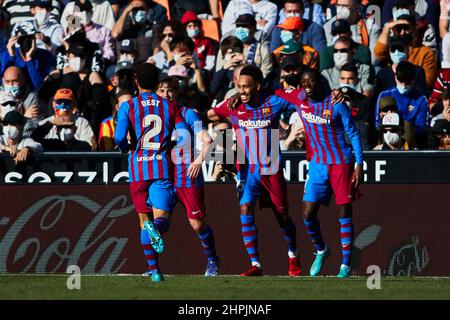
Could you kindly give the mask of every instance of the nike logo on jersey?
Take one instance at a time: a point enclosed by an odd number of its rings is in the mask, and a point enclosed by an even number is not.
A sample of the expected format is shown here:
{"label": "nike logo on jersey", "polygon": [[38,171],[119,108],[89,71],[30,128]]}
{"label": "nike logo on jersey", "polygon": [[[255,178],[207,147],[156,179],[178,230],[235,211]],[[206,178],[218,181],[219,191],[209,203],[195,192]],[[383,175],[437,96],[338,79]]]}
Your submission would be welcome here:
{"label": "nike logo on jersey", "polygon": [[241,115],[246,113],[246,111],[238,111],[238,115]]}
{"label": "nike logo on jersey", "polygon": [[200,210],[196,211],[192,211],[192,214],[195,215],[200,213],[202,211]]}

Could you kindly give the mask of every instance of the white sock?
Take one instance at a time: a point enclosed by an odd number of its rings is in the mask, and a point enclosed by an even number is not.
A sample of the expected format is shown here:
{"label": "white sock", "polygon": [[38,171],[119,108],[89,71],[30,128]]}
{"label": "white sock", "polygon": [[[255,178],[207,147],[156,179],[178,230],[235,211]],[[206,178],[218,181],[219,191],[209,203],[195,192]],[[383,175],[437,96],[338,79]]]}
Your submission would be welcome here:
{"label": "white sock", "polygon": [[325,246],[324,250],[320,250],[322,251],[318,250],[317,253],[318,254],[322,254],[327,250],[327,246]]}
{"label": "white sock", "polygon": [[297,253],[296,252],[288,251],[288,257],[291,258],[296,258],[297,257]]}
{"label": "white sock", "polygon": [[252,262],[252,267],[257,266],[255,267],[261,268],[261,264],[258,262]]}

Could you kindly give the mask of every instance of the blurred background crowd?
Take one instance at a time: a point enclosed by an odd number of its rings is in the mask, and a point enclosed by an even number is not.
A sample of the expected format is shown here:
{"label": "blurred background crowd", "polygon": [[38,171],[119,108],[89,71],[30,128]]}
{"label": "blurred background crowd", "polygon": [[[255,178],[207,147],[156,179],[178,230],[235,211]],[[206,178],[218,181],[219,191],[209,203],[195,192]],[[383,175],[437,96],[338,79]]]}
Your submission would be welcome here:
{"label": "blurred background crowd", "polygon": [[[324,93],[340,88],[360,132],[365,150],[413,150],[450,149],[450,24],[450,0],[388,0],[384,1],[334,0],[280,0],[276,1],[256,0],[109,0],[2,0],[0,12],[0,115],[1,121],[0,152],[7,152],[18,162],[26,160],[30,153],[46,151],[117,151],[114,142],[115,116],[120,104],[137,95],[132,73],[143,63],[155,63],[161,74],[157,93],[178,103],[194,108],[203,115],[211,108],[236,93],[235,83],[243,66],[250,64],[258,66],[264,75],[263,90],[269,94],[277,89],[289,90],[301,87],[304,72],[311,69],[319,72]],[[280,123],[280,145],[282,150],[305,150],[304,130],[298,114],[283,114]],[[213,138],[230,127],[230,122],[209,122],[208,127]]]}

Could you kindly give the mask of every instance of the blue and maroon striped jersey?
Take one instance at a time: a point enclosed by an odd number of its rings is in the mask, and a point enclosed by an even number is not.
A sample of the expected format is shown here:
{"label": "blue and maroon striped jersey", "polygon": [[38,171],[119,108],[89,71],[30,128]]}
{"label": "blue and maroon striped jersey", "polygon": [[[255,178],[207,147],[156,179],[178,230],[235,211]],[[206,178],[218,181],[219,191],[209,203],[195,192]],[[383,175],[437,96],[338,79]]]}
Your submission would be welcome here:
{"label": "blue and maroon striped jersey", "polygon": [[202,186],[204,181],[202,171],[199,174],[195,181],[192,181],[187,174],[188,167],[195,159],[196,155],[196,136],[204,130],[206,130],[206,127],[201,118],[198,112],[191,108],[184,106],[180,108],[180,112],[186,123],[189,129],[190,137],[190,147],[174,149],[174,156],[179,159],[182,158],[184,160],[174,166],[175,172],[175,179],[174,183],[175,187],[190,187],[194,186],[198,187]]}
{"label": "blue and maroon striped jersey", "polygon": [[128,151],[127,132],[130,131],[131,140],[134,142],[129,153],[129,182],[159,179],[172,179],[173,175],[173,170],[171,158],[171,138],[174,128],[188,130],[188,129],[176,105],[163,98],[158,96],[154,93],[148,92],[144,92],[138,96],[121,104],[118,111],[116,132],[115,137],[116,144],[122,152]]}
{"label": "blue and maroon striped jersey", "polygon": [[[213,109],[219,118],[229,118],[235,133],[238,147],[245,156],[245,162],[248,166],[249,172],[253,173],[258,169],[261,175],[273,175],[278,171],[281,160],[281,153],[279,147],[279,122],[282,112],[288,110],[294,110],[295,105],[291,104],[285,100],[277,96],[270,96],[265,99],[259,99],[264,102],[255,108],[247,104],[242,104],[233,111],[229,111],[227,100]],[[238,155],[237,167],[239,171],[242,166]]]}
{"label": "blue and maroon striped jersey", "polygon": [[[342,103],[333,104],[331,95],[320,102],[313,101],[307,98],[302,88],[291,92],[279,92],[280,96],[296,105],[296,109],[301,118],[306,132],[307,156],[308,160],[324,164],[347,164],[353,162],[352,147],[357,164],[363,164],[363,151],[360,137],[353,120],[350,109],[346,104]],[[345,141],[345,133],[350,138],[351,146]]]}

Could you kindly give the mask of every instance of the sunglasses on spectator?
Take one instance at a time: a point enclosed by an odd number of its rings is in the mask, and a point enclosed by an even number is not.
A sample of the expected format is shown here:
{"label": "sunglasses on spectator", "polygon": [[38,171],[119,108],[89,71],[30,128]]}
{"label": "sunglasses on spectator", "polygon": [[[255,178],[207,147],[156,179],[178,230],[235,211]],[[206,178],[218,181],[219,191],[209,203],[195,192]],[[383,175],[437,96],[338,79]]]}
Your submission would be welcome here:
{"label": "sunglasses on spectator", "polygon": [[405,52],[405,47],[403,46],[393,46],[391,47],[390,48],[390,52],[394,53],[395,51],[404,52]]}
{"label": "sunglasses on spectator", "polygon": [[381,113],[382,112],[387,112],[392,111],[390,112],[397,111],[397,107],[395,106],[386,106],[382,108],[380,108]]}
{"label": "sunglasses on spectator", "polygon": [[411,27],[409,25],[405,24],[401,25],[398,25],[394,27],[394,31],[398,33],[401,33],[403,31],[410,31],[411,29]]}
{"label": "sunglasses on spectator", "polygon": [[10,101],[3,103],[2,106],[5,107],[10,106],[8,107],[13,107],[17,106],[17,103],[12,101]]}
{"label": "sunglasses on spectator", "polygon": [[385,133],[390,132],[394,133],[398,133],[402,130],[401,129],[400,127],[385,127],[387,128],[383,128],[383,132]]}
{"label": "sunglasses on spectator", "polygon": [[340,49],[333,49],[334,54],[335,53],[340,53],[338,52],[343,53],[347,53],[351,50],[348,48],[344,48]]}

